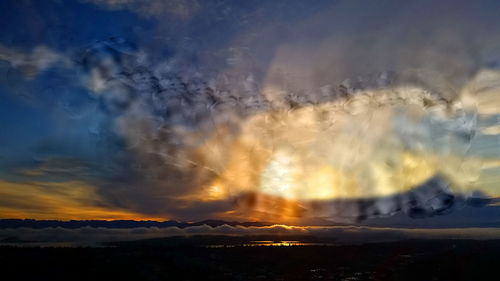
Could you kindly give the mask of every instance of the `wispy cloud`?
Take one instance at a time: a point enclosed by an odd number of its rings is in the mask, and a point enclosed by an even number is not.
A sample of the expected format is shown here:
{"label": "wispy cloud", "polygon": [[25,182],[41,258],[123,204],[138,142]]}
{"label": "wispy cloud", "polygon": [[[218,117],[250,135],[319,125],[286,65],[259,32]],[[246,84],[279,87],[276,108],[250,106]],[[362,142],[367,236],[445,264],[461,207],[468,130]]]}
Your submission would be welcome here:
{"label": "wispy cloud", "polygon": [[166,15],[171,15],[183,19],[187,19],[197,12],[200,7],[200,5],[197,0],[168,0],[164,1],[160,0],[143,1],[131,0],[83,0],[83,2],[91,3],[103,7],[116,10],[119,9],[126,9],[147,17],[160,17]]}
{"label": "wispy cloud", "polygon": [[42,181],[38,182],[34,181],[30,182],[11,182],[0,179],[0,218],[17,218],[58,219],[62,220],[81,219],[156,219],[159,217],[150,217],[124,209],[114,207],[105,202],[96,192],[96,187],[89,184],[77,181],[47,182]]}
{"label": "wispy cloud", "polygon": [[31,79],[41,72],[59,64],[64,66],[68,66],[71,63],[67,56],[42,45],[36,47],[28,53],[22,52],[14,48],[7,47],[0,44],[0,59],[8,62],[12,68],[17,69],[24,74],[26,78]]}

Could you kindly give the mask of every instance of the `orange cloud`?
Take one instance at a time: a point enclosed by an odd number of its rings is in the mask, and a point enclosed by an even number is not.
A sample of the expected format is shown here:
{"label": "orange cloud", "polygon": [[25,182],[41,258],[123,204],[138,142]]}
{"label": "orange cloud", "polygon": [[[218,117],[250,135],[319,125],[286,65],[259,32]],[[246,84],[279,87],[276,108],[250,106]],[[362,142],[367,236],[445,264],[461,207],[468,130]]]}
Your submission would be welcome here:
{"label": "orange cloud", "polygon": [[19,218],[73,220],[87,220],[91,219],[110,220],[128,219],[143,220],[149,219],[154,220],[163,220],[167,218],[163,217],[153,217],[127,210],[110,207],[99,197],[94,186],[77,181],[53,182],[11,182],[0,179],[0,218]]}

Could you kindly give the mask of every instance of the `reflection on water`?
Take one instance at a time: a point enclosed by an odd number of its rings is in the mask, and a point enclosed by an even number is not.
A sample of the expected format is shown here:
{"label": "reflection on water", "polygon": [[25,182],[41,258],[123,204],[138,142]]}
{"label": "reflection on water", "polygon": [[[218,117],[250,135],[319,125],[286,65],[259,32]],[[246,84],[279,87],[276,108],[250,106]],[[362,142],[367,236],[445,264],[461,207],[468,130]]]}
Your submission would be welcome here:
{"label": "reflection on water", "polygon": [[245,247],[266,246],[284,247],[295,246],[334,246],[337,244],[325,242],[306,242],[295,240],[272,241],[270,240],[258,240],[256,241],[249,241],[248,243],[236,244],[223,244],[207,245],[206,248],[217,248],[240,247]]}

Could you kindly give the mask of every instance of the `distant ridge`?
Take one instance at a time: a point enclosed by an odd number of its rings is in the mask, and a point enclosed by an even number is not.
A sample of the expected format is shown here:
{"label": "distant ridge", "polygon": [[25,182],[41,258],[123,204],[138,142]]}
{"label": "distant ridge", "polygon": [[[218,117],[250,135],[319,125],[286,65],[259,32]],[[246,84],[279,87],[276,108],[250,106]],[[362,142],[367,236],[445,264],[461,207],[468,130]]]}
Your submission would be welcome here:
{"label": "distant ridge", "polygon": [[85,227],[97,227],[121,229],[126,228],[151,227],[165,228],[166,227],[176,227],[183,228],[193,226],[207,225],[213,227],[225,225],[236,226],[243,226],[247,227],[252,226],[268,226],[274,223],[262,222],[236,222],[234,221],[230,222],[219,220],[207,220],[196,222],[180,222],[175,220],[161,221],[154,221],[148,220],[144,221],[126,220],[113,220],[109,221],[101,220],[72,220],[68,221],[52,220],[17,219],[0,219],[0,229],[11,228],[19,228],[23,227],[28,228],[37,228],[59,227],[71,229]]}

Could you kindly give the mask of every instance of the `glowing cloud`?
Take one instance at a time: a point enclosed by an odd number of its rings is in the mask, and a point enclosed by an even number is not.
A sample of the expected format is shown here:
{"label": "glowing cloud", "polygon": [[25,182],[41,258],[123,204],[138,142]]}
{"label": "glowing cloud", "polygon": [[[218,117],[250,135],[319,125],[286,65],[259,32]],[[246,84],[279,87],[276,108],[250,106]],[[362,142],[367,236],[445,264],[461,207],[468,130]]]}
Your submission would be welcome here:
{"label": "glowing cloud", "polygon": [[[83,61],[89,61],[90,81],[102,81],[98,94],[105,102],[110,113],[116,115],[117,129],[140,164],[143,173],[154,179],[155,195],[160,190],[183,207],[203,202],[234,201],[259,213],[276,213],[282,217],[319,216],[328,218],[390,215],[402,209],[414,216],[439,214],[452,207],[455,197],[467,198],[478,191],[485,196],[499,196],[495,191],[484,188],[483,166],[498,161],[499,153],[486,155],[483,150],[497,149],[498,137],[493,129],[497,126],[498,103],[495,98],[500,93],[496,81],[500,74],[493,70],[480,71],[455,97],[444,97],[420,83],[404,82],[389,84],[387,75],[381,75],[381,86],[356,89],[346,82],[336,90],[331,87],[316,89],[319,93],[304,93],[300,99],[269,81],[262,91],[248,93],[252,87],[240,92],[237,84],[241,79],[229,80],[224,76],[208,85],[201,74],[188,72],[178,76],[159,68],[155,73],[142,66],[133,56],[127,55],[119,62],[113,59],[119,52],[108,54],[109,48],[124,43],[116,41],[96,46]],[[334,201],[353,202],[354,207],[336,208]],[[110,59],[92,60],[92,56],[101,52]],[[321,94],[324,100],[314,100]]]}

